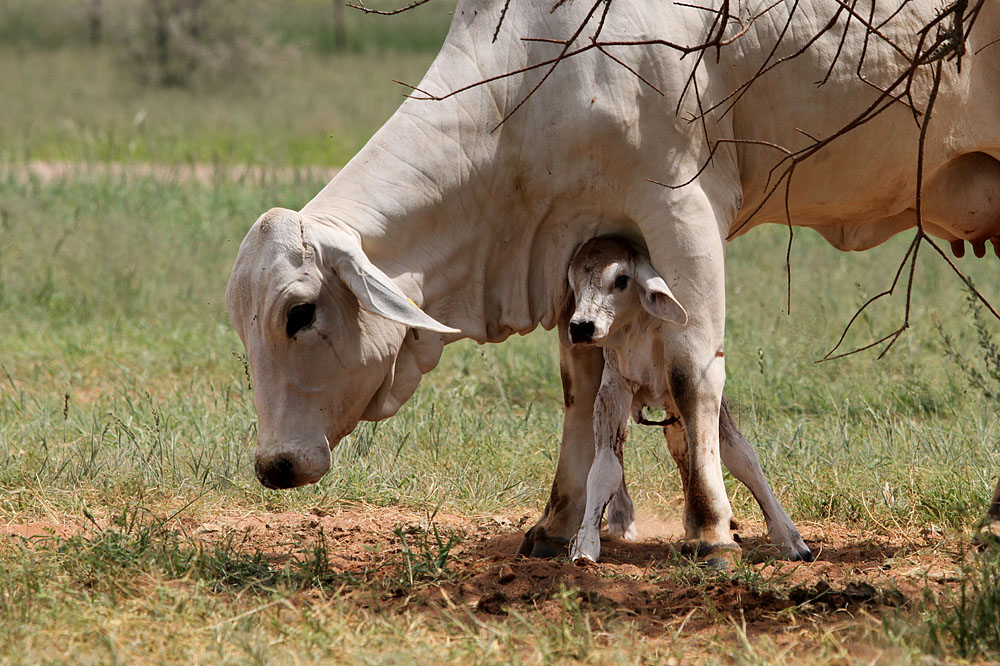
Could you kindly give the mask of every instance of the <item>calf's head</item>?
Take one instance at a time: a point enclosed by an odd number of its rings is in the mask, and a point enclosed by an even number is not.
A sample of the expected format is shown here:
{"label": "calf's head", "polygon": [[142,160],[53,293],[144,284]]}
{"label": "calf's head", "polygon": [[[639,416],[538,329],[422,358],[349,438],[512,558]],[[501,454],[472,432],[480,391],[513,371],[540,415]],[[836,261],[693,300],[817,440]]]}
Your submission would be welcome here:
{"label": "calf's head", "polygon": [[634,320],[640,312],[644,311],[659,319],[683,325],[687,323],[687,313],[645,255],[626,242],[617,238],[608,237],[588,240],[577,252],[570,264],[568,274],[570,289],[566,311],[570,312],[566,334],[569,344],[599,344]]}
{"label": "calf's head", "polygon": [[299,212],[274,208],[256,221],[242,242],[227,288],[227,308],[232,322],[247,351],[258,417],[258,442],[254,452],[255,473],[262,484],[271,488],[290,488],[318,481],[330,468],[330,449],[362,420],[377,420],[393,413],[401,402],[393,388],[402,374],[417,374],[408,380],[415,389],[420,373],[411,362],[405,369],[397,369],[397,357],[409,328],[457,334],[422,311],[363,253],[359,238],[348,230],[305,220]]}

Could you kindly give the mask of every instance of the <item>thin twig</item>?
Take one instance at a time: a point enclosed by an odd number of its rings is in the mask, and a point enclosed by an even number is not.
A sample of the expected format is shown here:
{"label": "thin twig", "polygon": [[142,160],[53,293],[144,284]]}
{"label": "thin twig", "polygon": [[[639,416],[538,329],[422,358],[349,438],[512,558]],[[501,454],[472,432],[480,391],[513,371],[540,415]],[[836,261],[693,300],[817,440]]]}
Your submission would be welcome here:
{"label": "thin twig", "polygon": [[415,0],[406,6],[392,10],[379,10],[367,8],[362,0],[358,0],[357,4],[351,3],[346,4],[348,7],[359,10],[366,14],[372,14],[386,16],[397,15],[420,6],[431,0]]}

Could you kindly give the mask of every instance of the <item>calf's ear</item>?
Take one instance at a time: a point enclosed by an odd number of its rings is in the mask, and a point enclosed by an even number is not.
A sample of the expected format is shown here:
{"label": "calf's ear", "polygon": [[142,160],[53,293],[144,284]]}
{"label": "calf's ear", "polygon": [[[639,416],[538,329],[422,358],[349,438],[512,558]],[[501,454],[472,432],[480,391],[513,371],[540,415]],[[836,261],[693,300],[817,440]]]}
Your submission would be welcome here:
{"label": "calf's ear", "polygon": [[640,301],[644,309],[653,316],[665,321],[686,325],[688,318],[686,311],[672,293],[663,279],[655,270],[649,260],[640,257],[636,262],[636,281],[639,288]]}

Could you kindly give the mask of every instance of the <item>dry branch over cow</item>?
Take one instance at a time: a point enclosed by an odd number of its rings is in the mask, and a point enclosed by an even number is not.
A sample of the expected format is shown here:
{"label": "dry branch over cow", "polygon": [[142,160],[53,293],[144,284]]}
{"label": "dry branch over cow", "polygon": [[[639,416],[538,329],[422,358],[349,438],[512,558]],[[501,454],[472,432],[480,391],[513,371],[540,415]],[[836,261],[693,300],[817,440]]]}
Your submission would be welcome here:
{"label": "dry branch over cow", "polygon": [[[330,467],[330,449],[362,420],[376,421],[393,415],[437,361],[444,344],[465,337],[488,343],[558,322],[566,290],[566,268],[577,249],[590,238],[616,234],[640,247],[688,315],[685,321],[663,322],[660,366],[686,433],[685,536],[698,553],[736,548],[729,530],[732,513],[721,474],[719,420],[724,381],[725,253],[728,241],[765,222],[813,228],[839,250],[865,250],[911,228],[918,234],[899,272],[912,280],[917,250],[933,237],[981,250],[1000,235],[1000,58],[996,57],[1000,12],[995,3],[960,0],[941,9],[937,2],[723,2],[712,8],[631,0],[557,3],[497,2],[459,2],[447,40],[422,82],[362,151],[301,211],[272,209],[251,228],[240,248],[227,293],[230,316],[248,352],[259,422],[255,464],[260,481],[271,487],[293,487],[318,480]],[[559,351],[567,399],[562,444],[549,506],[523,542],[521,551],[540,556],[562,552],[581,524],[594,449],[593,412],[605,364],[601,349],[575,347]]]}

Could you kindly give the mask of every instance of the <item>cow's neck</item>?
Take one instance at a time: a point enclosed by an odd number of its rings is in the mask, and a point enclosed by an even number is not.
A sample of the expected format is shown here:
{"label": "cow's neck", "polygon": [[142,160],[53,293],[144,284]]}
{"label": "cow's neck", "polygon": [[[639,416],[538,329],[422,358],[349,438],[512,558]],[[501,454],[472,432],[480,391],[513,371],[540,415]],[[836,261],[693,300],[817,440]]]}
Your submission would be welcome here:
{"label": "cow's neck", "polygon": [[[531,205],[532,199],[521,192],[516,158],[503,156],[499,136],[480,131],[481,118],[473,120],[454,104],[409,100],[348,165],[302,211],[307,220],[338,226],[358,235],[366,255],[433,317],[478,341],[499,341],[516,332],[528,332],[540,323],[548,329],[554,325],[564,292],[566,267],[575,239],[555,232],[574,211],[568,205],[555,214],[549,203]],[[467,144],[454,141],[455,137],[466,137]],[[414,137],[421,137],[416,151]]]}

